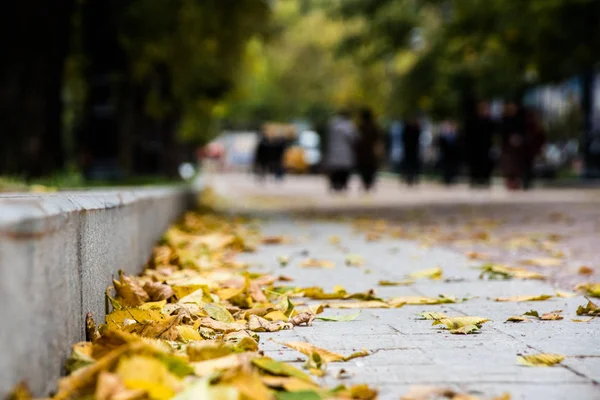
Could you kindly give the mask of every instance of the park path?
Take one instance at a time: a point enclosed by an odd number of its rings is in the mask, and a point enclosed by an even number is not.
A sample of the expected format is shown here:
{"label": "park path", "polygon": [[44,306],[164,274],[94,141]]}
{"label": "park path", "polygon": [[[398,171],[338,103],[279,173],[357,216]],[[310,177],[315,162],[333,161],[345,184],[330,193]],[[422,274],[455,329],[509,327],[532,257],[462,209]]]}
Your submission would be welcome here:
{"label": "park path", "polygon": [[[379,388],[381,399],[397,399],[416,385],[446,387],[486,398],[508,393],[515,399],[600,399],[600,318],[583,323],[572,322],[577,307],[588,302],[583,296],[568,298],[554,297],[546,301],[526,302],[496,302],[493,298],[523,295],[555,294],[557,282],[532,280],[480,280],[478,267],[483,263],[466,257],[464,251],[470,248],[478,250],[476,241],[470,241],[459,250],[438,241],[427,242],[427,231],[422,230],[407,238],[385,232],[371,241],[366,231],[378,225],[363,221],[363,229],[358,230],[352,222],[316,212],[321,207],[347,215],[357,208],[363,213],[385,206],[388,189],[374,199],[356,197],[334,198],[314,194],[317,189],[307,190],[307,182],[293,182],[261,189],[239,177],[213,176],[208,181],[224,199],[221,205],[226,209],[242,211],[258,216],[264,235],[286,235],[290,243],[263,246],[259,252],[242,256],[255,270],[290,276],[295,286],[321,286],[329,293],[335,285],[341,285],[350,293],[374,289],[378,297],[413,296],[436,297],[441,294],[467,300],[452,304],[430,305],[408,305],[392,309],[364,309],[356,320],[349,322],[316,321],[311,328],[298,327],[277,333],[276,341],[302,341],[345,354],[365,348],[373,354],[343,363],[331,363],[322,382],[330,386],[340,383],[367,383]],[[417,314],[424,311],[442,312],[450,316],[478,316],[490,319],[476,335],[453,335],[426,320],[419,319]],[[516,365],[517,354],[558,353],[567,356],[560,365],[548,368],[533,368]],[[403,280],[408,273],[435,267],[443,268],[442,280],[420,279],[410,286],[378,286],[379,280]],[[266,354],[280,360],[302,364],[304,356],[277,343],[265,335],[262,347]],[[514,323],[505,321],[508,317],[521,314],[532,309],[542,313],[563,309],[564,320]],[[594,204],[595,193],[557,192],[554,204]],[[299,264],[308,257],[329,260],[335,264],[334,268],[306,268]],[[515,201],[539,209],[548,198],[539,192],[532,199],[522,198]],[[345,261],[349,253],[360,255],[364,262],[362,266],[347,266]],[[436,202],[435,188],[422,189],[423,202],[412,203]],[[358,310],[325,309],[325,315],[353,314]],[[501,203],[508,201],[503,193],[496,190],[487,197]],[[302,214],[302,202],[316,216],[312,219]],[[283,267],[278,261],[279,256],[290,256],[291,262]],[[500,261],[505,252],[500,247],[493,261]],[[459,189],[454,196],[468,200],[468,196]],[[344,379],[338,379],[340,369],[345,370]],[[436,223],[444,229],[446,219]],[[476,193],[470,195],[483,198],[486,194]],[[402,227],[402,219],[396,226]]]}

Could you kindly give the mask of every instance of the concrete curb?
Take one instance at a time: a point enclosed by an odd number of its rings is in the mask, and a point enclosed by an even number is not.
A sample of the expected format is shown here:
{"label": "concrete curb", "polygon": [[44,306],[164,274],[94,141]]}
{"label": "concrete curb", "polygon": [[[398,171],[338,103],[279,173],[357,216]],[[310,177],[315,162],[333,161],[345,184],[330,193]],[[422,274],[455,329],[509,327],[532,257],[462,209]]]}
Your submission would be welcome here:
{"label": "concrete curb", "polygon": [[56,389],[56,381],[64,371],[64,362],[73,343],[85,339],[85,313],[92,312],[96,321],[103,321],[105,316],[104,292],[119,268],[130,274],[138,273],[150,254],[151,248],[173,221],[193,204],[193,191],[186,187],[160,187],[155,188],[70,192],[60,192],[52,194],[12,194],[0,195],[0,339],[0,397],[4,397],[18,382],[25,380],[35,395],[46,395]]}

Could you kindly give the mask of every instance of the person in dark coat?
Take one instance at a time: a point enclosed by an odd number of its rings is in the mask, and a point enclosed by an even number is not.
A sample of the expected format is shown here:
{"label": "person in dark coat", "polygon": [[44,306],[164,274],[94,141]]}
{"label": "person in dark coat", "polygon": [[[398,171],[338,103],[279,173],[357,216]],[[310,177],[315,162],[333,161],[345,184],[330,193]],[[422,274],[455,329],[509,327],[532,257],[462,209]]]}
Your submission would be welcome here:
{"label": "person in dark coat", "polygon": [[458,141],[458,137],[456,124],[452,121],[444,121],[441,128],[437,141],[439,153],[439,166],[442,172],[442,179],[445,185],[449,185],[454,184],[458,171],[460,156]]}
{"label": "person in dark coat", "polygon": [[254,172],[259,180],[264,180],[265,176],[269,172],[270,156],[270,149],[269,140],[263,127],[259,132],[258,139],[254,154]]}
{"label": "person in dark coat", "polygon": [[515,190],[520,188],[526,167],[527,159],[526,127],[524,109],[515,102],[511,101],[506,104],[504,108],[504,113],[501,125],[501,137],[502,147],[501,164],[506,186],[510,190]]}
{"label": "person in dark coat", "polygon": [[485,101],[481,101],[477,104],[474,116],[465,123],[466,160],[468,166],[471,186],[478,187],[484,187],[489,186],[493,165],[491,157],[491,151],[493,140],[493,133],[495,129],[494,123],[490,116],[489,104]]}
{"label": "person in dark coat", "polygon": [[413,185],[417,183],[421,165],[420,143],[421,129],[419,121],[414,117],[405,124],[402,137],[403,147],[403,170],[405,182],[409,185]]}
{"label": "person in dark coat", "polygon": [[355,145],[356,163],[356,167],[361,179],[365,191],[367,192],[371,190],[375,182],[376,173],[378,168],[379,155],[378,153],[383,147],[381,130],[374,119],[370,109],[366,108],[361,110],[360,115],[360,120],[358,124],[359,135]]}

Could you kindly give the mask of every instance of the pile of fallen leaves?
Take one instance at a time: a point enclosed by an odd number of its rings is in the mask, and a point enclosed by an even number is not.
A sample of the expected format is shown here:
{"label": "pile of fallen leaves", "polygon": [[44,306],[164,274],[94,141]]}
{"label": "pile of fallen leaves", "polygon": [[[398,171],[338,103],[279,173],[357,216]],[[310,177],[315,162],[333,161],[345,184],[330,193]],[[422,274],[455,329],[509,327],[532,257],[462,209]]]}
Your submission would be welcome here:
{"label": "pile of fallen leaves", "polygon": [[[308,356],[304,369],[266,357],[259,350],[259,332],[274,332],[303,324],[310,325],[324,309],[319,305],[308,306],[290,299],[305,296],[319,298],[322,292],[315,288],[300,289],[277,285],[292,279],[248,272],[246,266],[234,260],[237,253],[254,250],[260,241],[259,233],[243,220],[190,212],[185,215],[181,223],[167,231],[161,244],[155,248],[147,269],[138,278],[121,273],[106,293],[111,309],[104,324],[96,326],[90,314],[87,318],[87,341],[75,344],[66,365],[69,374],[60,380],[55,399],[95,398],[100,400],[165,399],[370,399],[376,397],[377,392],[365,385],[346,387],[324,388],[317,384],[311,375],[323,376],[328,362],[341,362],[369,354],[365,349],[345,356],[302,342],[281,343]],[[328,320],[350,320],[356,316],[322,318]],[[340,291],[332,298],[345,298],[347,293]],[[366,294],[357,298],[369,300],[373,297]]]}

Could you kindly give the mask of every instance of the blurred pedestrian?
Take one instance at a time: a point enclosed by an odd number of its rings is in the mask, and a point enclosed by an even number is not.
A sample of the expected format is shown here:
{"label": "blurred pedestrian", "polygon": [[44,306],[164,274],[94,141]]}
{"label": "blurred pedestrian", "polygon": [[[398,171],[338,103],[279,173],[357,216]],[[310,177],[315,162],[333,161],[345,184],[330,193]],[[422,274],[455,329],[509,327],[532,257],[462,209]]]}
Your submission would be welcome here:
{"label": "blurred pedestrian", "polygon": [[335,192],[346,191],[348,182],[351,172],[355,166],[355,159],[354,148],[358,135],[356,127],[350,118],[350,113],[346,110],[341,110],[337,115],[332,118],[329,124],[328,145],[326,160],[325,164],[327,169],[330,183],[330,188]]}
{"label": "blurred pedestrian", "polygon": [[460,152],[458,143],[457,124],[453,121],[447,120],[442,123],[437,142],[439,153],[439,166],[441,170],[443,183],[449,186],[455,182],[458,171],[460,156]]}
{"label": "blurred pedestrian", "polygon": [[525,171],[525,167],[527,160],[527,151],[525,121],[523,108],[516,101],[509,101],[504,108],[504,113],[501,126],[502,144],[501,164],[506,186],[510,190],[516,190],[520,188]]}
{"label": "blurred pedestrian", "polygon": [[403,157],[402,167],[405,181],[408,185],[413,185],[417,183],[420,172],[421,162],[420,145],[421,129],[420,124],[417,118],[412,118],[405,123],[402,135]]}
{"label": "blurred pedestrian", "polygon": [[254,154],[254,172],[259,180],[262,181],[264,180],[266,175],[269,171],[269,162],[270,164],[269,155],[269,139],[267,135],[266,129],[263,125],[259,130],[257,143]]}
{"label": "blurred pedestrian", "polygon": [[534,177],[534,163],[536,158],[540,153],[546,141],[545,133],[538,115],[534,110],[526,108],[524,112],[525,124],[525,150],[524,169],[522,186],[524,190],[530,189],[533,183]]}
{"label": "blurred pedestrian", "polygon": [[493,134],[495,127],[490,115],[490,108],[488,103],[484,101],[480,101],[476,106],[475,112],[473,116],[465,122],[465,143],[466,159],[468,166],[471,187],[485,187],[489,186],[493,167],[491,152],[493,140]]}
{"label": "blurred pedestrian", "polygon": [[360,119],[358,125],[359,137],[355,144],[356,166],[362,182],[363,188],[366,192],[370,191],[374,186],[376,174],[383,147],[381,131],[373,117],[372,110],[365,108],[360,111]]}
{"label": "blurred pedestrian", "polygon": [[389,160],[391,165],[394,172],[400,174],[403,156],[402,133],[403,135],[404,126],[403,122],[399,120],[396,120],[392,122],[389,133],[388,147],[389,151]]}

